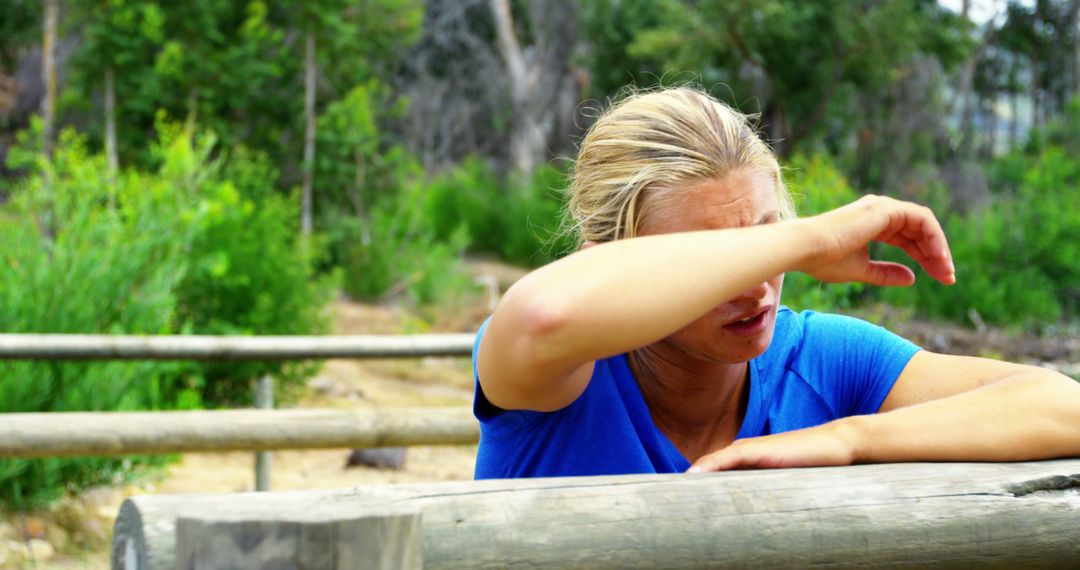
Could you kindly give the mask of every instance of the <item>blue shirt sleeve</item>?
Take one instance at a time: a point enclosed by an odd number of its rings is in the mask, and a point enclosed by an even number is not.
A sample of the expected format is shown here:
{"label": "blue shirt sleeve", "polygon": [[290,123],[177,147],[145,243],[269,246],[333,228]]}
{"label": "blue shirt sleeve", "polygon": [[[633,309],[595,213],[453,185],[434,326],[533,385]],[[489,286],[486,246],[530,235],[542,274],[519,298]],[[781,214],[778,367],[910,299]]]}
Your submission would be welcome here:
{"label": "blue shirt sleeve", "polygon": [[909,361],[920,348],[909,341],[879,326],[851,317],[807,311],[802,314],[804,321],[803,340],[797,363],[797,373],[813,387],[831,409],[835,418],[876,413]]}
{"label": "blue shirt sleeve", "polygon": [[537,412],[525,410],[505,410],[491,403],[486,397],[480,383],[477,362],[478,351],[482,337],[490,321],[490,316],[482,325],[477,333],[472,353],[472,362],[474,374],[474,397],[473,408],[474,416],[480,421],[483,434],[489,437],[500,437],[511,434],[519,429],[532,423],[544,414]]}

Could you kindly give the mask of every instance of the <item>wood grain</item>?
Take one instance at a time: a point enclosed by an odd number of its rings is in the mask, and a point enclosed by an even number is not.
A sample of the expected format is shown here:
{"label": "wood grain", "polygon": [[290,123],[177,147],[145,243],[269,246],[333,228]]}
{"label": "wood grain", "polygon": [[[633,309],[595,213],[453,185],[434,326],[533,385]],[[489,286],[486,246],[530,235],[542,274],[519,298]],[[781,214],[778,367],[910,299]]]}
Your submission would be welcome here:
{"label": "wood grain", "polygon": [[[305,512],[308,516],[332,518],[390,506],[419,510],[423,517],[423,560],[426,568],[669,568],[764,567],[816,568],[899,567],[950,568],[962,567],[1039,568],[1075,567],[1080,558],[1080,459],[999,464],[900,464],[790,470],[744,471],[703,475],[655,475],[459,482],[421,485],[373,486],[346,490],[209,496],[204,495],[135,497],[123,503],[114,534],[118,552],[127,545],[135,562],[130,568],[173,569],[177,518],[187,516],[261,517],[276,513]],[[123,568],[123,560],[114,557],[114,568]]]}
{"label": "wood grain", "polygon": [[351,516],[315,518],[296,513],[266,518],[216,518],[184,517],[177,520],[177,539],[176,570],[208,570],[250,568],[281,568],[336,570],[368,569],[373,570],[419,570],[422,566],[420,514],[414,511],[373,511]]}

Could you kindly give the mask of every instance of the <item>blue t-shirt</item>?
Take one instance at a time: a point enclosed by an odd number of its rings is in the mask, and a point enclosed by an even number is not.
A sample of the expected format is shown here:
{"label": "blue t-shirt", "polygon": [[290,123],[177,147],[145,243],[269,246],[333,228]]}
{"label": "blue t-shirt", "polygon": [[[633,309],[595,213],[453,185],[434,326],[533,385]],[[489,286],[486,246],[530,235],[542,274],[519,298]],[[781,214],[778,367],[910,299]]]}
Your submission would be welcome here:
{"label": "blue t-shirt", "polygon": [[[487,402],[477,378],[473,411],[482,426],[475,475],[476,479],[684,472],[691,464],[655,425],[639,387],[629,367],[626,353],[596,362],[588,387],[571,405],[554,412],[504,411]],[[736,438],[756,437],[819,425],[838,418],[876,412],[918,347],[882,328],[854,318],[808,311],[797,313],[781,306],[777,313],[774,336],[765,353],[749,362],[749,392],[746,415]],[[479,330],[472,360],[476,370],[476,348],[487,324]]]}

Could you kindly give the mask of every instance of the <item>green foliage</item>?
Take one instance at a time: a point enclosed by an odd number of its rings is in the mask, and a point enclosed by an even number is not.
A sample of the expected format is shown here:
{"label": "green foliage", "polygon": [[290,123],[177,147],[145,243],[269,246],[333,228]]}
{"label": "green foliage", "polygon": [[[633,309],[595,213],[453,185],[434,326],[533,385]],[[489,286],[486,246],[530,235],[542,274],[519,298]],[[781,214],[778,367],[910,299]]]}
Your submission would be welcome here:
{"label": "green foliage", "polygon": [[[1080,271],[1074,261],[1080,257],[1080,167],[1060,147],[1048,147],[1038,154],[1015,153],[1001,157],[988,169],[999,193],[987,207],[967,215],[943,216],[943,222],[957,267],[958,283],[948,288],[929,278],[901,251],[883,246],[874,248],[873,256],[908,264],[918,274],[915,286],[908,288],[867,288],[860,284],[821,285],[801,273],[787,275],[783,301],[794,308],[834,309],[851,307],[873,297],[897,306],[913,307],[923,315],[970,324],[972,310],[986,323],[1025,327],[1055,322],[1064,315],[1080,315]],[[858,197],[831,161],[819,155],[808,159],[797,156],[790,163],[787,178],[802,215],[810,215],[836,208]],[[946,209],[935,207],[939,215]]]}
{"label": "green foliage", "polygon": [[1016,182],[1015,186],[1007,187],[985,208],[966,217],[954,216],[944,220],[957,268],[957,284],[948,288],[923,277],[912,289],[884,291],[883,298],[893,303],[915,305],[922,313],[966,322],[972,309],[987,323],[1026,327],[1056,321],[1062,316],[1073,318],[1080,313],[1080,269],[1075,260],[1080,258],[1080,166],[1061,148],[1049,147],[1039,154],[1025,157],[1015,155],[1003,157],[993,169],[1002,185]]}
{"label": "green foliage", "polygon": [[315,203],[316,212],[322,216],[339,216],[341,212],[350,211],[358,219],[367,219],[368,209],[381,200],[392,200],[406,180],[420,175],[420,168],[411,154],[400,147],[390,144],[384,129],[388,121],[402,116],[407,109],[407,100],[392,101],[389,88],[374,78],[354,87],[341,99],[330,104],[318,119],[315,170],[315,187],[319,190]]}
{"label": "green foliage", "polygon": [[560,232],[562,207],[560,191],[568,185],[565,173],[550,165],[539,167],[529,179],[501,178],[483,161],[475,157],[466,160],[456,167],[433,180],[428,189],[425,210],[426,223],[441,238],[448,237],[460,229],[467,234],[471,251],[493,254],[508,262],[535,267],[553,260],[572,249],[571,240]]}
{"label": "green foliage", "polygon": [[585,63],[590,71],[592,80],[591,89],[599,96],[616,94],[623,86],[630,84],[647,85],[654,83],[660,74],[659,63],[653,58],[632,53],[628,48],[638,34],[660,25],[660,12],[657,0],[595,0],[583,4],[581,17],[584,36],[590,40]]}
{"label": "green foliage", "polygon": [[[0,249],[5,270],[0,272],[0,330],[7,332],[83,332],[153,334],[172,332],[176,301],[176,289],[186,267],[182,249],[192,231],[191,223],[174,215],[178,190],[158,177],[130,172],[119,178],[115,186],[109,184],[103,159],[88,155],[81,140],[65,132],[50,168],[55,183],[48,192],[41,176],[30,177],[21,185],[0,221]],[[93,363],[0,361],[0,412],[23,412],[189,408],[199,404],[199,394],[177,380],[178,364],[141,362],[97,362]],[[35,506],[54,499],[67,488],[79,488],[125,477],[136,467],[162,463],[162,458],[134,457],[123,460],[94,458],[0,461],[0,503],[12,506]],[[102,206],[115,199],[117,209]]]}
{"label": "green foliage", "polygon": [[20,46],[34,40],[41,32],[41,15],[43,3],[39,0],[5,0],[0,6],[0,68],[12,69]]}
{"label": "green foliage", "polygon": [[[296,241],[294,201],[269,193],[256,202],[246,194],[264,192],[276,175],[263,157],[239,151],[229,160],[210,160],[215,145],[211,136],[194,140],[188,131],[163,125],[160,142],[152,151],[161,164],[154,173],[127,169],[112,179],[102,157],[88,152],[84,140],[69,131],[62,134],[54,159],[46,164],[33,149],[40,132],[21,135],[22,145],[8,157],[35,172],[15,187],[11,200],[0,213],[0,321],[0,331],[13,332],[168,334],[176,333],[231,334],[306,334],[323,330],[321,311],[328,288],[311,279],[314,245],[307,251]],[[0,412],[167,409],[246,401],[252,378],[271,372],[294,384],[305,369],[269,363],[222,366],[151,362],[37,362],[0,361]],[[10,506],[40,505],[67,491],[126,477],[143,466],[160,464],[165,459],[140,457],[124,459],[58,459],[0,462],[0,502]]]}
{"label": "green foliage", "polygon": [[502,180],[484,160],[478,157],[468,157],[452,169],[434,178],[428,186],[424,207],[425,224],[433,230],[438,237],[447,238],[461,227],[469,238],[470,248],[476,251],[497,254],[501,248],[504,226],[500,216],[504,214],[502,207],[505,201]]}
{"label": "green foliage", "polygon": [[[316,102],[318,111],[371,79],[395,68],[407,46],[418,38],[424,8],[420,0],[321,0],[301,3],[281,0],[247,0],[240,2],[160,2],[153,0],[89,0],[73,3],[63,18],[67,30],[78,30],[80,40],[70,62],[70,85],[62,99],[61,112],[84,126],[93,146],[100,145],[103,116],[100,105],[105,69],[114,69],[118,136],[121,164],[153,165],[145,143],[146,134],[153,130],[159,109],[174,118],[185,118],[202,128],[216,133],[226,149],[241,145],[267,155],[282,169],[281,187],[290,187],[300,176],[303,139],[304,67],[306,33],[314,33],[319,81]],[[11,15],[12,41],[27,43],[40,32],[40,2],[17,2],[0,10],[0,15]],[[4,51],[6,36],[0,33],[0,54]]]}
{"label": "green foliage", "polygon": [[[797,210],[801,216],[811,216],[831,210],[856,200],[859,196],[849,185],[844,176],[825,155],[815,155],[808,158],[797,154],[788,164],[785,173],[786,182],[795,199]],[[860,283],[827,284],[819,282],[806,274],[794,272],[786,275],[782,299],[784,303],[796,310],[810,309],[826,311],[851,307],[858,303],[866,290],[866,286]]]}
{"label": "green foliage", "polygon": [[[333,276],[315,280],[312,256],[319,251],[314,245],[307,248],[297,241],[298,200],[265,192],[275,181],[259,165],[260,159],[248,159],[241,155],[234,158],[228,171],[234,177],[221,177],[215,171],[199,189],[198,224],[196,233],[189,246],[190,267],[178,288],[178,319],[192,334],[247,335],[301,334],[325,331],[327,323],[321,309],[328,300]],[[261,362],[202,364],[204,401],[217,405],[245,405],[251,403],[250,379],[269,374],[277,377],[281,388],[287,392],[290,385],[300,384],[313,371],[308,363]],[[243,188],[260,198],[257,202]]]}
{"label": "green foliage", "polygon": [[343,267],[345,292],[356,299],[377,300],[389,295],[404,293],[415,306],[422,307],[452,303],[461,297],[472,287],[459,260],[468,240],[465,230],[458,231],[458,227],[432,224],[429,196],[439,195],[425,184],[422,170],[414,157],[401,147],[387,144],[382,128],[386,120],[401,116],[406,109],[407,100],[391,101],[389,88],[373,79],[354,87],[341,99],[329,105],[319,118],[315,180],[320,192],[318,206],[329,247],[328,265]]}
{"label": "green foliage", "polygon": [[511,185],[505,199],[505,210],[501,214],[504,226],[502,243],[499,252],[502,258],[512,263],[534,267],[542,265],[573,251],[575,244],[562,230],[563,194],[569,183],[564,171],[550,165],[544,165],[536,170],[529,180]]}
{"label": "green foliage", "polygon": [[[459,261],[464,250],[495,255],[511,263],[535,266],[545,263],[569,250],[569,239],[556,240],[560,228],[561,208],[556,191],[567,183],[563,172],[551,167],[541,167],[531,178],[523,180],[503,179],[485,162],[477,158],[470,158],[425,184],[419,174],[397,177],[397,193],[376,197],[370,216],[344,216],[332,219],[330,234],[332,255],[342,260],[345,274],[344,287],[349,295],[359,299],[376,300],[393,293],[406,293],[413,304],[421,307],[456,302],[473,288]],[[403,156],[397,161],[408,162]]]}
{"label": "green foliage", "polygon": [[376,207],[367,223],[370,230],[370,240],[362,240],[351,248],[345,261],[345,291],[353,297],[366,300],[376,300],[391,292],[405,292],[416,306],[424,307],[455,301],[470,290],[471,284],[460,262],[467,240],[464,231],[456,231],[442,240],[423,222],[423,196],[425,187],[418,179],[406,183],[397,200],[384,200]]}
{"label": "green foliage", "polygon": [[[750,112],[763,112],[770,134],[785,153],[798,146],[801,139],[828,126],[832,129],[851,129],[850,105],[844,101],[855,93],[872,93],[885,88],[922,54],[932,53],[947,70],[961,61],[972,47],[968,23],[933,3],[894,0],[869,4],[848,0],[782,0],[711,2],[691,2],[684,0],[639,0],[627,3],[608,1],[585,13],[587,29],[599,30],[595,52],[632,66],[633,73],[660,71],[660,84],[696,80],[735,107]],[[621,33],[606,32],[606,18],[615,13],[631,15],[629,31]],[[597,74],[606,85],[610,80],[609,61],[596,60]]]}

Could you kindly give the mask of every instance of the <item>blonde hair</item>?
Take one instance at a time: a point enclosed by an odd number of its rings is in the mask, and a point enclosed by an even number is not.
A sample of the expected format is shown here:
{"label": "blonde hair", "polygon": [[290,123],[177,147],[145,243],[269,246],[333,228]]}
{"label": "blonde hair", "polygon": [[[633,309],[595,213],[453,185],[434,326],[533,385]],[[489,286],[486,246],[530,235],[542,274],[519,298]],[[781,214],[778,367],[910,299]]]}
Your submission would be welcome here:
{"label": "blonde hair", "polygon": [[644,192],[667,194],[706,179],[719,179],[738,169],[749,169],[774,176],[781,218],[795,217],[791,197],[783,181],[779,164],[771,149],[757,134],[748,117],[696,88],[684,86],[648,92],[632,92],[617,102],[598,118],[582,140],[577,161],[572,170],[568,214],[582,241],[604,242],[636,236],[645,213]]}

